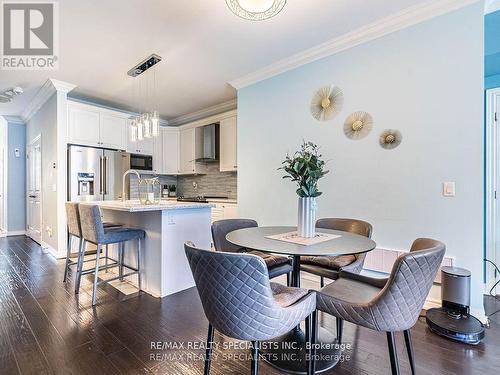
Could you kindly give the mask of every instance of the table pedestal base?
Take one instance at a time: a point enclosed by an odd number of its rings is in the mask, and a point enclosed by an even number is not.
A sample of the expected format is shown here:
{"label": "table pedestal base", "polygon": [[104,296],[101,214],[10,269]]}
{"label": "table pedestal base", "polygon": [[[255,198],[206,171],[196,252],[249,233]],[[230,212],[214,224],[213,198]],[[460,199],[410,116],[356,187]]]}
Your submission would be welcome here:
{"label": "table pedestal base", "polygon": [[[284,372],[295,374],[307,374],[307,355],[305,333],[302,329],[296,329],[271,341],[261,343],[262,348],[261,353],[264,360],[272,366]],[[320,373],[328,370],[332,368],[338,363],[342,351],[336,348],[336,340],[335,336],[325,329],[319,327],[316,354],[316,373]],[[319,348],[323,344],[327,348]]]}

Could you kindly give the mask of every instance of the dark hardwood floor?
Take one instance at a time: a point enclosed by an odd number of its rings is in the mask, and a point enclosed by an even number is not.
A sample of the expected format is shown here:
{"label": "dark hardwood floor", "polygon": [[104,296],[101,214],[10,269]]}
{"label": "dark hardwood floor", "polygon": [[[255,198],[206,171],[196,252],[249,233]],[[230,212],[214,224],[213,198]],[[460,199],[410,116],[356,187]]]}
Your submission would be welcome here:
{"label": "dark hardwood floor", "polygon": [[[23,236],[0,238],[0,374],[144,374],[151,373],[175,375],[202,374],[204,349],[186,346],[191,342],[205,342],[207,324],[196,291],[191,289],[163,299],[157,299],[145,294],[126,297],[110,286],[99,287],[97,307],[91,308],[92,276],[83,279],[81,294],[75,297],[72,272],[67,284],[63,284],[63,261],[57,261],[31,240]],[[424,322],[420,321],[412,329],[418,374],[500,374],[500,312],[494,318],[483,342],[475,347],[444,340],[428,331]],[[390,374],[390,368],[385,335],[345,323],[344,343],[352,343],[353,349],[346,352],[352,359],[341,364],[327,374]],[[211,374],[249,374],[249,362],[243,358],[239,360],[222,358],[226,354],[216,350]],[[402,335],[398,334],[397,341],[402,374],[410,373]],[[151,349],[155,342],[183,344],[185,348]],[[335,331],[335,321],[327,316],[321,316],[320,320],[323,326]],[[260,367],[260,374],[280,374],[263,362]],[[487,312],[500,308],[499,302],[486,298]],[[229,354],[248,354],[245,350],[234,349]],[[216,334],[216,341],[228,340]]]}

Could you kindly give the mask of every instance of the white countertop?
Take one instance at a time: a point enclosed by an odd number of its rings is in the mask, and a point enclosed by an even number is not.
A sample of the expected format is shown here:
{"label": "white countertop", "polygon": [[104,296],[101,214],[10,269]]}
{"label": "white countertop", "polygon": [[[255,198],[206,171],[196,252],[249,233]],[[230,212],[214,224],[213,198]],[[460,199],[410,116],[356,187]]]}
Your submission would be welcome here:
{"label": "white countertop", "polygon": [[210,203],[186,202],[170,201],[162,200],[159,204],[147,205],[143,205],[137,200],[129,200],[124,202],[120,201],[109,201],[87,202],[81,202],[81,204],[94,204],[98,205],[103,209],[119,211],[132,212],[162,211],[169,210],[196,209],[201,208],[211,208],[216,206]]}

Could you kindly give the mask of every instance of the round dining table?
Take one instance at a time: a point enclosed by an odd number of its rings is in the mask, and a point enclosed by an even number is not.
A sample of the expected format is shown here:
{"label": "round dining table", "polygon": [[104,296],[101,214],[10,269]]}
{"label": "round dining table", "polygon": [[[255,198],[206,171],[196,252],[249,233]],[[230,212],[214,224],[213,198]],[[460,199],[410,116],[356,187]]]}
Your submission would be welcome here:
{"label": "round dining table", "polygon": [[[369,252],[376,247],[376,243],[367,237],[343,231],[316,228],[317,235],[323,233],[333,235],[321,242],[313,244],[303,244],[277,239],[276,235],[295,232],[298,228],[287,226],[274,226],[272,227],[255,227],[236,230],[227,234],[226,239],[234,245],[251,250],[257,250],[263,252],[288,256],[292,258],[293,269],[291,281],[291,287],[300,287],[300,257],[305,256],[330,256],[353,255]],[[305,335],[302,328],[298,327],[290,332],[262,346],[263,358],[274,367],[289,373],[300,374],[307,374]],[[335,366],[340,358],[340,349],[333,334],[327,330],[319,327],[318,332],[318,347],[316,357],[316,369],[318,373],[328,370]],[[275,238],[268,238],[273,235]]]}

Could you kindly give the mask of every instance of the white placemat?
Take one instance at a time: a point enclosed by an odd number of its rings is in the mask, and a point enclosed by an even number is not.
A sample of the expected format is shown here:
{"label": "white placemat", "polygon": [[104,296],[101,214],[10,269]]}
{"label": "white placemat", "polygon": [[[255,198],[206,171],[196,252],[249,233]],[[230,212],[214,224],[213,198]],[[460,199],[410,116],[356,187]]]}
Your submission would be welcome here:
{"label": "white placemat", "polygon": [[280,241],[292,243],[306,246],[313,245],[332,240],[341,237],[341,235],[330,234],[326,233],[316,233],[315,237],[309,238],[299,237],[297,231],[283,233],[274,235],[266,236],[266,238],[272,239]]}

